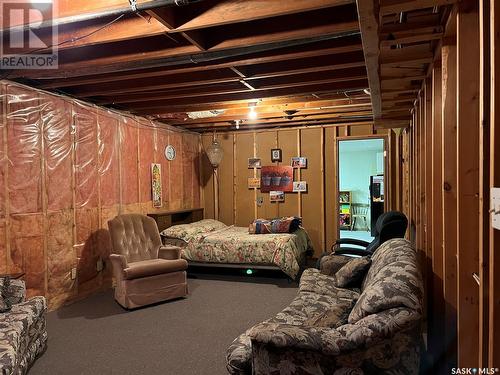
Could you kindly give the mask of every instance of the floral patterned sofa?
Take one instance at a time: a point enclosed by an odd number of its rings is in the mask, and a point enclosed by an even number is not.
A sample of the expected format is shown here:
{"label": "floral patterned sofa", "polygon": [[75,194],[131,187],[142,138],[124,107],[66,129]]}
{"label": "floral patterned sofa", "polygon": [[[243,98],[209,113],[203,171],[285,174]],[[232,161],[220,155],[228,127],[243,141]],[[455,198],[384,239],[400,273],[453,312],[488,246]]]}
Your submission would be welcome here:
{"label": "floral patterned sofa", "polygon": [[10,311],[4,312],[0,312],[0,372],[2,375],[19,374],[25,374],[37,357],[43,353],[46,348],[47,343],[46,320],[45,316],[46,310],[46,301],[44,297],[34,297],[25,301],[25,285],[23,280],[10,280],[10,285],[8,289],[4,287],[4,279],[0,279],[0,290],[2,290],[2,302],[7,301],[11,307]]}
{"label": "floral patterned sofa", "polygon": [[[383,244],[372,256],[372,262],[359,288],[339,288],[335,286],[335,273],[352,258],[332,255],[322,258],[320,270],[307,268],[300,281],[298,294],[291,304],[274,317],[251,328],[237,338],[227,350],[227,370],[232,374],[379,374],[418,374],[420,353],[423,286],[415,251],[409,241],[402,239],[394,239]],[[310,318],[323,313],[335,304],[339,304],[346,299],[353,299],[347,323],[335,328],[305,324]]]}

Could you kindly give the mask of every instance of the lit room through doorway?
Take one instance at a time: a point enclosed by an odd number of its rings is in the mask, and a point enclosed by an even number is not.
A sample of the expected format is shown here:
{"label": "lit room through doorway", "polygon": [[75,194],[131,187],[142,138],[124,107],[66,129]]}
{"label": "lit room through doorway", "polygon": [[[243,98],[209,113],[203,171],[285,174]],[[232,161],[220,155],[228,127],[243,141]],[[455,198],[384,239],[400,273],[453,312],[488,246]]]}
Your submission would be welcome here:
{"label": "lit room through doorway", "polygon": [[338,219],[340,234],[340,238],[353,238],[371,242],[374,236],[374,229],[377,218],[384,212],[384,182],[385,164],[384,139],[380,138],[373,139],[339,140],[338,147],[339,188],[338,205]]}

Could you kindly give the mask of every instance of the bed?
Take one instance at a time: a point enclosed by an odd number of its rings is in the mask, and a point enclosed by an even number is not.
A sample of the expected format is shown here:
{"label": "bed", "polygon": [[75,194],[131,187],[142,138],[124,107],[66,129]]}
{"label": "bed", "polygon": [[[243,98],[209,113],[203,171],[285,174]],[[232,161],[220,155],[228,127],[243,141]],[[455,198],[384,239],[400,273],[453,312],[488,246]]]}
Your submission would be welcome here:
{"label": "bed", "polygon": [[193,223],[171,226],[160,233],[165,239],[180,240],[184,242],[182,257],[194,265],[218,265],[259,268],[280,269],[292,279],[296,279],[304,265],[307,251],[312,249],[311,241],[305,230],[301,228],[290,234],[249,234],[248,227],[228,226],[218,221],[211,219],[205,219]]}

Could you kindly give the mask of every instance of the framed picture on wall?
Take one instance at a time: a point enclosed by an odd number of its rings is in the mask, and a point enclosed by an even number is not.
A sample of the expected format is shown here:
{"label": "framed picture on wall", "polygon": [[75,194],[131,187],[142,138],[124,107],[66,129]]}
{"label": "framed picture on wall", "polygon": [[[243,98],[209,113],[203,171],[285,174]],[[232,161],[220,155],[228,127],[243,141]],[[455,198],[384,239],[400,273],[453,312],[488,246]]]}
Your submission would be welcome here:
{"label": "framed picture on wall", "polygon": [[269,195],[270,197],[270,202],[284,202],[285,198],[285,195],[283,191],[270,191]]}
{"label": "framed picture on wall", "polygon": [[158,208],[162,208],[162,191],[161,168],[161,164],[153,163],[151,164],[152,180],[152,199],[153,207]]}
{"label": "framed picture on wall", "polygon": [[248,188],[252,189],[253,188],[260,188],[260,178],[248,178]]}
{"label": "framed picture on wall", "polygon": [[248,168],[261,168],[261,159],[259,158],[248,158]]}
{"label": "framed picture on wall", "polygon": [[266,193],[272,191],[276,191],[293,192],[293,168],[290,166],[263,166],[261,170],[261,182],[260,187],[262,192]]}
{"label": "framed picture on wall", "polygon": [[296,181],[298,182],[293,182],[293,192],[306,192],[307,190],[307,182],[305,181]]}
{"label": "framed picture on wall", "polygon": [[280,149],[271,149],[271,161],[274,162],[281,162],[282,160],[282,150]]}
{"label": "framed picture on wall", "polygon": [[292,157],[291,160],[291,164],[293,168],[306,168],[307,166],[307,158],[303,157]]}

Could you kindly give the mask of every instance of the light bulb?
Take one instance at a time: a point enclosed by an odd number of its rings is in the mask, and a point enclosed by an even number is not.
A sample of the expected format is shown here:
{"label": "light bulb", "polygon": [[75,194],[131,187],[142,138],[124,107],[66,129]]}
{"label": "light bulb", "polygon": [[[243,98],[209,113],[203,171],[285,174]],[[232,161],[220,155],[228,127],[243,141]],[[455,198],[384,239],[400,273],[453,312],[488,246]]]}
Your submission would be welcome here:
{"label": "light bulb", "polygon": [[248,115],[249,119],[253,120],[257,119],[257,112],[256,112],[254,107],[250,107],[250,111]]}

